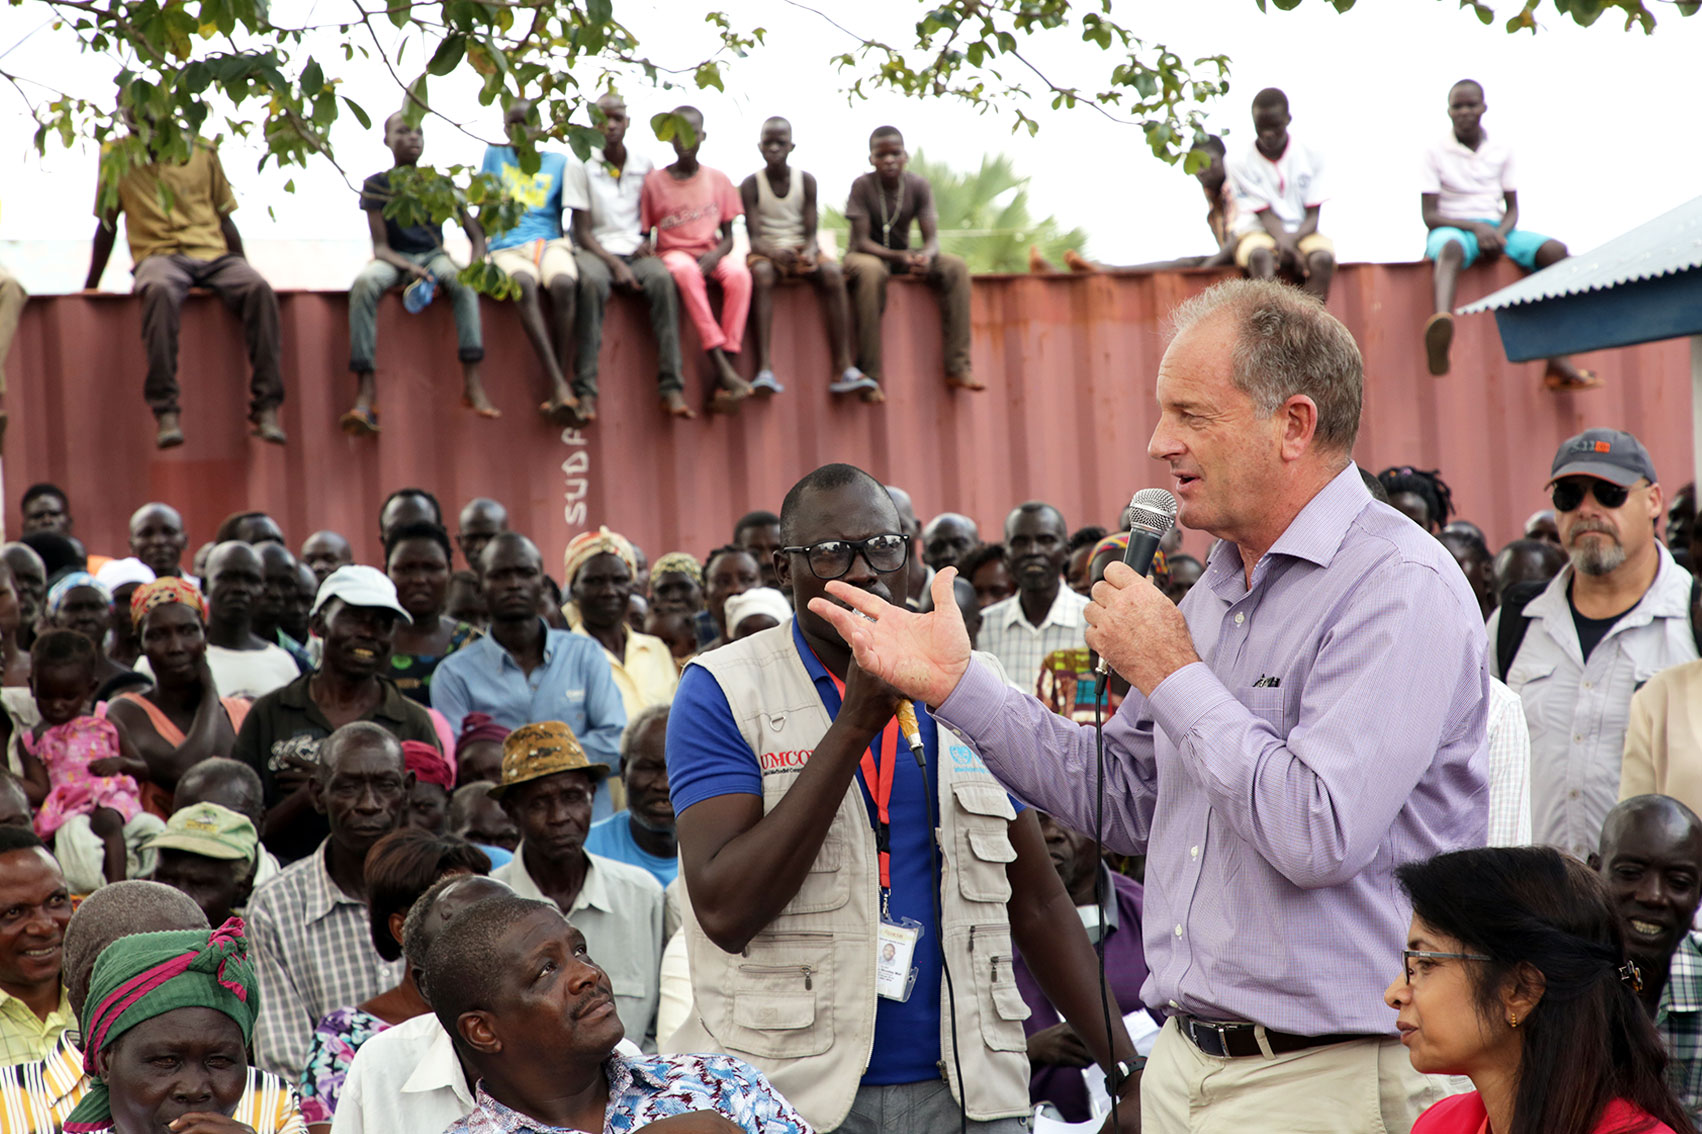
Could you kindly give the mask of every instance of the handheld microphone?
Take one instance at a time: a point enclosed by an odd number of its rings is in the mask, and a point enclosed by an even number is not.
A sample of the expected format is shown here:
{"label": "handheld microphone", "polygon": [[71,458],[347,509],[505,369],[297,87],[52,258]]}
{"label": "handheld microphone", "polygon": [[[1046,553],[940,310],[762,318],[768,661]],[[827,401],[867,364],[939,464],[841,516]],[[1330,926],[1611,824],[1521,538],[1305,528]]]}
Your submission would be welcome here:
{"label": "handheld microphone", "polygon": [[900,698],[895,701],[895,713],[901,732],[920,765],[924,758],[924,747],[920,734],[919,725],[913,704],[909,699]]}
{"label": "handheld microphone", "polygon": [[[1122,561],[1140,575],[1147,574],[1163,537],[1174,526],[1177,503],[1172,494],[1162,489],[1150,488],[1136,491],[1128,507],[1130,518],[1129,541]],[[1110,674],[1109,663],[1102,656],[1097,667],[1097,672],[1102,678]]]}

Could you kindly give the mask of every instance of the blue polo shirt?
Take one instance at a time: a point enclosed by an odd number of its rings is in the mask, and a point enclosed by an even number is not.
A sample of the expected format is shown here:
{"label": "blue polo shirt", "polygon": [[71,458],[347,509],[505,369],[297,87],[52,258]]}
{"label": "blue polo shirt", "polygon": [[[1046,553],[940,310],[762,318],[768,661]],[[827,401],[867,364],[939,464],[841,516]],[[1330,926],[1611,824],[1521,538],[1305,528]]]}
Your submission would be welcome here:
{"label": "blue polo shirt", "polygon": [[[930,858],[929,800],[937,800],[938,728],[923,705],[915,706],[927,763],[926,777],[907,750],[899,751],[890,808],[891,881],[890,909],[894,918],[909,918],[925,927],[915,953],[917,980],[908,1002],[878,998],[873,1046],[863,1084],[890,1085],[938,1079],[941,1054],[941,955],[932,902],[939,883]],[[741,735],[724,692],[709,671],[694,665],[687,668],[676,693],[668,722],[667,757],[671,796],[677,814],[704,800],[730,794],[763,795],[759,761]],[[831,718],[836,716],[842,702],[832,677],[805,642],[794,619],[792,630],[793,643]],[[873,825],[876,806],[860,773],[855,777]],[[879,737],[870,750],[879,761]]]}

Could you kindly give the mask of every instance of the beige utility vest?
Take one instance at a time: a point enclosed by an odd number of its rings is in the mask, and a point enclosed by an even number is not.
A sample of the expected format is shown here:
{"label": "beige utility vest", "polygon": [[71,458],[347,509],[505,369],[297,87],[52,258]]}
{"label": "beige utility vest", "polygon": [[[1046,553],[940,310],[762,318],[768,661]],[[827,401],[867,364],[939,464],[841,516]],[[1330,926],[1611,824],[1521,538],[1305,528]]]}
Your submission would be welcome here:
{"label": "beige utility vest", "polygon": [[[880,913],[876,841],[861,789],[852,781],[799,893],[738,955],[724,952],[707,937],[687,904],[685,921],[694,999],[693,1013],[665,1046],[675,1052],[720,1051],[758,1066],[817,1130],[836,1129],[848,1113],[869,1061],[876,1017],[876,929]],[[917,916],[927,928],[917,948],[938,948],[941,937],[955,990],[959,1056],[968,1091],[955,1078],[946,983],[941,980],[941,1071],[971,1120],[985,1121],[1028,1114],[1028,1063],[1022,1022],[1029,1014],[1015,981],[1007,908],[1012,889],[1005,870],[1016,854],[1007,829],[1015,816],[1009,799],[970,744],[941,724],[938,748],[942,935],[937,938],[931,910]],[[695,659],[716,678],[762,771],[765,814],[783,798],[832,723],[785,623]],[[995,658],[977,653],[977,662],[999,668]]]}

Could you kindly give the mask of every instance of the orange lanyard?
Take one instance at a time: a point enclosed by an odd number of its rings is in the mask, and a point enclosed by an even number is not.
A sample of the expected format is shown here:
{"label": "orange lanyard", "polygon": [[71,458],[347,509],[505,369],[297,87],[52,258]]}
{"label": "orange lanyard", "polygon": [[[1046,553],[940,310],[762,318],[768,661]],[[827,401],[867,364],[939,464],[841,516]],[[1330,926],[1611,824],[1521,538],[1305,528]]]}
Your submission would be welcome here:
{"label": "orange lanyard", "polygon": [[[896,763],[899,744],[899,727],[895,716],[884,727],[879,741],[880,757],[878,768],[872,743],[861,755],[860,770],[864,784],[876,805],[875,831],[878,855],[879,882],[884,894],[891,890],[890,861],[890,802],[896,775]],[[845,693],[844,683],[830,671],[826,671],[833,682],[843,704]]]}

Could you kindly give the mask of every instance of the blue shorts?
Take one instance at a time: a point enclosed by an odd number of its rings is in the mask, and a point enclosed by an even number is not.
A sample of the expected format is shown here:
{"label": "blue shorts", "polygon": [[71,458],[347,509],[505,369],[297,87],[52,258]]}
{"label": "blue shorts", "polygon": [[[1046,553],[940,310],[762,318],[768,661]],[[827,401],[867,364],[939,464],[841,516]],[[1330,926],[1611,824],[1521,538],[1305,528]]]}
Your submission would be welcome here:
{"label": "blue shorts", "polygon": [[[1439,227],[1430,230],[1425,251],[1426,259],[1437,260],[1443,248],[1450,242],[1458,243],[1464,251],[1463,267],[1469,267],[1476,262],[1480,254],[1476,234],[1468,230],[1452,227]],[[1536,233],[1516,228],[1506,235],[1503,255],[1527,271],[1535,269],[1535,257],[1539,248],[1552,238]],[[1498,226],[1499,219],[1479,218],[1479,223]]]}

